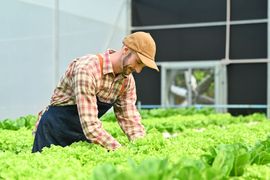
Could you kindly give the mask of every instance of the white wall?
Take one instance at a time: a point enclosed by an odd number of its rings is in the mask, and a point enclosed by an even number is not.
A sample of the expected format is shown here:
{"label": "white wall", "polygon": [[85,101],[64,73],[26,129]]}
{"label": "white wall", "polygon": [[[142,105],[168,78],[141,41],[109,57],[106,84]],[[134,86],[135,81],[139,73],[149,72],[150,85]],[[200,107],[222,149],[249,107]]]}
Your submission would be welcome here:
{"label": "white wall", "polygon": [[[35,114],[41,109],[48,104],[54,88],[54,49],[54,38],[53,34],[54,22],[54,0],[0,0],[0,55],[1,59],[0,64],[0,120],[7,118],[15,118],[29,114]],[[127,0],[116,0],[118,1],[102,0],[97,1],[91,0],[59,0],[59,45],[58,49],[59,59],[59,71],[61,75],[64,72],[67,65],[72,59],[90,53],[97,53],[102,52],[108,48],[118,49],[122,46],[121,42],[127,31],[127,9],[128,5]]]}

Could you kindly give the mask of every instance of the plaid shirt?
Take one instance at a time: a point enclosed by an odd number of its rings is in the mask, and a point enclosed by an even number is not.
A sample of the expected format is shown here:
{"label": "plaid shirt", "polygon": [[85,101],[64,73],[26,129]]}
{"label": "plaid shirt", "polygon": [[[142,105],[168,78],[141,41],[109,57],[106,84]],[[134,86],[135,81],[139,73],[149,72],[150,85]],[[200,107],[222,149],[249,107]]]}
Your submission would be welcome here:
{"label": "plaid shirt", "polygon": [[[103,129],[101,121],[98,119],[97,98],[102,102],[109,103],[114,103],[113,107],[116,117],[121,128],[131,141],[132,140],[145,135],[145,131],[143,126],[141,123],[141,117],[135,105],[136,99],[137,98],[136,93],[135,81],[132,74],[127,77],[127,81],[122,75],[115,76],[110,59],[110,54],[115,51],[109,50],[103,54],[103,67],[102,71],[97,55],[87,55],[73,60],[67,69],[64,75],[57,86],[51,99],[51,105],[56,106],[72,105],[77,104],[78,111],[85,136],[94,143],[99,144],[104,147],[111,150],[115,149],[121,146],[107,131]],[[122,84],[124,89],[122,90]]]}

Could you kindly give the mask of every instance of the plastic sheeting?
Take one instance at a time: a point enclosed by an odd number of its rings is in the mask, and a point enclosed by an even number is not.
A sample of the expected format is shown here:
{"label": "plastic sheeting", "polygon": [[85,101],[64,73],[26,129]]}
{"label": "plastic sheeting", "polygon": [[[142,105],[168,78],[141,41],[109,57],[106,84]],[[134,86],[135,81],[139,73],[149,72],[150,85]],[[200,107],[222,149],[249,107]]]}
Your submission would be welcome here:
{"label": "plastic sheeting", "polygon": [[59,0],[59,16],[57,27],[59,40],[55,49],[55,20],[55,0],[10,0],[8,1],[1,1],[0,10],[0,55],[1,59],[0,74],[0,120],[7,118],[15,118],[29,114],[35,114],[43,108],[49,103],[55,84],[54,80],[55,72],[54,61],[55,53],[57,53],[59,66],[57,70],[60,76],[65,70],[70,61],[75,58],[87,54],[93,54],[105,51],[108,48],[119,49],[122,45],[122,39],[127,34],[128,10],[129,5],[127,0],[120,0],[116,1],[102,0],[97,1],[89,0],[79,0],[75,1],[69,0]]}

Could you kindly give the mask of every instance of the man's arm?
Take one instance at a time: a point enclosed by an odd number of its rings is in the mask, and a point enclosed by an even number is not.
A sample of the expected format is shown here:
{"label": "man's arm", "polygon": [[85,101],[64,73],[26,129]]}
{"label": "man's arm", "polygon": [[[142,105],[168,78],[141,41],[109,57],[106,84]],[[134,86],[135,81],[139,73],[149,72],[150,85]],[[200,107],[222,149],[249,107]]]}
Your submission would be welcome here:
{"label": "man's arm", "polygon": [[81,123],[85,136],[94,143],[102,146],[109,150],[113,150],[121,146],[110,134],[103,129],[101,121],[98,119],[98,115],[96,95],[95,90],[96,86],[96,82],[94,76],[89,73],[90,72],[83,68],[78,68],[80,69],[75,70],[75,75],[73,80],[75,92],[76,102]]}
{"label": "man's arm", "polygon": [[133,140],[137,138],[145,136],[145,129],[143,125],[141,123],[141,117],[135,105],[137,97],[136,92],[135,81],[132,75],[131,75],[129,80],[122,95],[120,95],[115,104],[114,107],[115,114],[117,118],[118,122],[120,126],[127,136],[128,136],[129,140]]}

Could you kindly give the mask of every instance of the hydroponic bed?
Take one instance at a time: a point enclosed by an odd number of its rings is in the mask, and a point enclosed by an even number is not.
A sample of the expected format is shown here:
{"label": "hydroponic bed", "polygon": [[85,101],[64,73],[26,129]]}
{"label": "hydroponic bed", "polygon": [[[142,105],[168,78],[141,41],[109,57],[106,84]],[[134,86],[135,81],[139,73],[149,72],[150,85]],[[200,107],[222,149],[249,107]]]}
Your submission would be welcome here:
{"label": "hydroponic bed", "polygon": [[43,153],[36,153],[32,154],[31,151],[33,141],[32,130],[36,117],[31,115],[19,118],[15,121],[7,120],[0,122],[0,179],[96,179],[100,180],[109,179],[134,179],[138,180],[149,179],[149,180],[162,179],[166,180],[173,179],[264,179],[270,179],[270,137],[268,138],[270,127],[270,122],[264,115],[256,114],[245,116],[234,117],[229,114],[215,114],[211,109],[171,109],[167,110],[161,109],[154,109],[156,110],[142,111],[143,123],[147,131],[147,137],[130,142],[121,130],[116,121],[112,113],[107,114],[103,119],[103,127],[114,136],[123,146],[116,151],[108,152],[102,147],[84,142],[75,143],[68,147],[63,148],[56,146],[49,148],[44,148]]}

